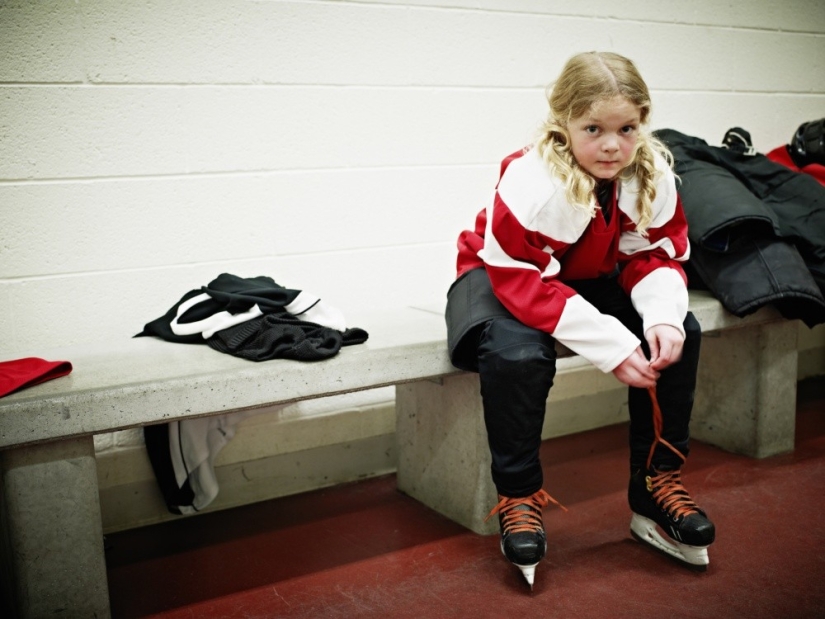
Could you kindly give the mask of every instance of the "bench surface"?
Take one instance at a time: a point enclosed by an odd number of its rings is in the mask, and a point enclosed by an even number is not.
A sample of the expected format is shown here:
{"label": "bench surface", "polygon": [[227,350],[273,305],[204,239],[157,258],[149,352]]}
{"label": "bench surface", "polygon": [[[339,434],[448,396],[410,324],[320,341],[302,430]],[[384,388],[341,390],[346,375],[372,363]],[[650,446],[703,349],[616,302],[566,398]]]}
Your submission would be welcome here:
{"label": "bench surface", "polygon": [[[151,337],[129,339],[117,344],[82,346],[17,355],[70,361],[74,368],[70,375],[0,398],[0,449],[113,431],[207,415],[279,404],[440,377],[456,373],[447,356],[443,306],[433,305],[350,317],[350,325],[363,328],[370,334],[367,343],[342,348],[338,355],[320,362],[304,362],[284,360],[254,362],[218,352],[205,345],[176,344]],[[738,318],[725,311],[717,300],[705,293],[691,291],[690,308],[706,332],[777,319],[776,311],[766,307],[745,318]],[[571,364],[587,364],[582,359],[561,351]]]}

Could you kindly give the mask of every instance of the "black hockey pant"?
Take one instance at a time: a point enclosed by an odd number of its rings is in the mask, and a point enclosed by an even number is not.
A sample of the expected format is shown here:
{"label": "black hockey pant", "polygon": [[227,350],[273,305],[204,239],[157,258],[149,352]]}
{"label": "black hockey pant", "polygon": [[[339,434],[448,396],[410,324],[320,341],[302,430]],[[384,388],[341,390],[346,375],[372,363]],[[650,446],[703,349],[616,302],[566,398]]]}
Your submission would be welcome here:
{"label": "black hockey pant", "polygon": [[[492,476],[499,494],[511,497],[528,496],[542,487],[543,477],[539,454],[546,402],[556,371],[555,340],[546,333],[526,326],[514,318],[501,316],[487,321],[478,330],[478,364],[485,421],[492,458]],[[688,455],[689,429],[701,338],[700,326],[693,315],[688,313],[684,325],[686,336],[681,360],[662,371],[657,386],[657,396],[663,416],[662,437],[684,455]],[[649,356],[648,346],[642,331],[642,321],[614,277],[567,283],[601,312],[614,316],[641,340],[644,353]],[[645,467],[654,438],[651,402],[647,390],[630,387],[629,392],[630,435],[630,471]],[[683,463],[678,456],[661,444],[654,451],[653,465],[678,467]]]}

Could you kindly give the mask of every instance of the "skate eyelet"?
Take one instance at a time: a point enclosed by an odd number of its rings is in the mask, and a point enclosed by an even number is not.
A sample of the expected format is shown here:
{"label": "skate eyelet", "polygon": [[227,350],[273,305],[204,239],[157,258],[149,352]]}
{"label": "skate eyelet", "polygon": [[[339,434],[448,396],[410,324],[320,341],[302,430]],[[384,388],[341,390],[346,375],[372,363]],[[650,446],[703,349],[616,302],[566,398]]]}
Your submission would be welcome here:
{"label": "skate eyelet", "polygon": [[653,491],[652,480],[650,476],[646,476],[645,479],[646,488],[648,492],[652,492]]}

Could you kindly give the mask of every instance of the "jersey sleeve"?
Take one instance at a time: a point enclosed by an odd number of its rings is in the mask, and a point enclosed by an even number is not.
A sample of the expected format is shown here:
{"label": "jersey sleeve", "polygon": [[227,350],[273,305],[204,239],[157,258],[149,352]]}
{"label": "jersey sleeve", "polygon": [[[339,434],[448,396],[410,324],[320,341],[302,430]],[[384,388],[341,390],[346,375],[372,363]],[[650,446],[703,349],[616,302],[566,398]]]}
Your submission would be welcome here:
{"label": "jersey sleeve", "polygon": [[[688,306],[687,279],[681,264],[688,260],[690,252],[686,220],[676,188],[674,175],[666,167],[657,183],[657,194],[653,203],[653,220],[645,236],[634,230],[625,231],[620,238],[619,257],[621,268],[619,283],[630,297],[635,309],[643,319],[643,327],[645,331],[652,326],[662,324],[673,326],[685,336],[683,325]],[[623,204],[620,197],[620,209],[627,213],[636,213],[635,204]],[[632,192],[631,197],[635,203],[636,194]]]}
{"label": "jersey sleeve", "polygon": [[589,215],[570,208],[564,197],[564,190],[547,172],[546,165],[539,158],[529,154],[510,162],[502,176],[492,203],[487,210],[483,249],[478,253],[484,263],[496,296],[515,317],[526,325],[546,332],[605,372],[610,372],[633,352],[640,342],[618,319],[601,313],[572,289],[557,279],[561,266],[556,256],[577,239],[590,221]]}

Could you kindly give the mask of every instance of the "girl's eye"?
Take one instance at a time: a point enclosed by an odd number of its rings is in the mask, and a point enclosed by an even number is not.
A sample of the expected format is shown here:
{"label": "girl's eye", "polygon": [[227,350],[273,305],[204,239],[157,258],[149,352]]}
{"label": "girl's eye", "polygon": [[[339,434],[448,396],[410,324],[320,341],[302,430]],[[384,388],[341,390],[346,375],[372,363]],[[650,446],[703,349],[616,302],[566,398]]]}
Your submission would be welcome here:
{"label": "girl's eye", "polygon": [[631,125],[626,126],[622,127],[621,132],[626,135],[632,134],[636,129],[636,127]]}
{"label": "girl's eye", "polygon": [[598,131],[598,127],[595,125],[590,125],[584,128],[587,134],[595,135]]}

